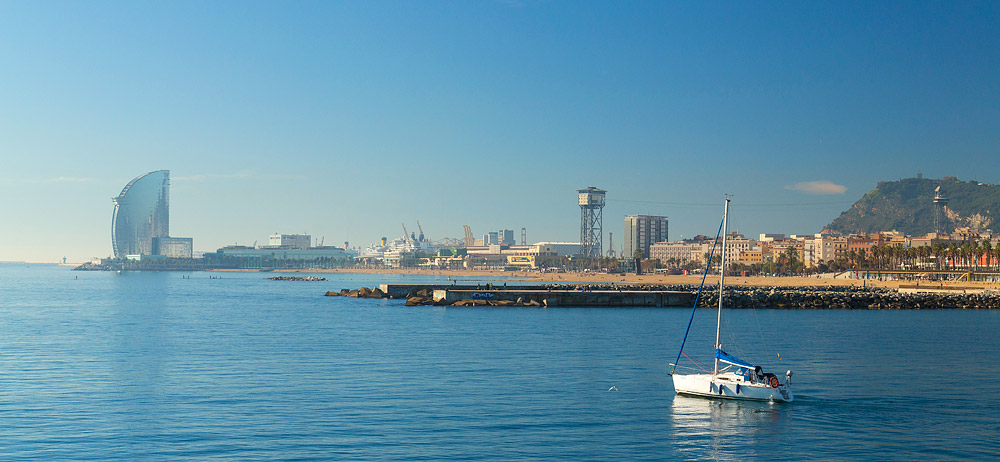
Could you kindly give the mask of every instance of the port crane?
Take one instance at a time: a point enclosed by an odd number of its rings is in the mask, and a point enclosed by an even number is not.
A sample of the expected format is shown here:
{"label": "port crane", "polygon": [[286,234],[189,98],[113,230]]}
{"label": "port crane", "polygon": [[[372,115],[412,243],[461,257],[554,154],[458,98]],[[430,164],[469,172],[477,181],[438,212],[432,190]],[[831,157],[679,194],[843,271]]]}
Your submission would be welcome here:
{"label": "port crane", "polygon": [[464,235],[465,243],[466,247],[475,245],[475,239],[469,226],[470,225],[463,225],[464,229]]}
{"label": "port crane", "polygon": [[422,242],[424,241],[424,233],[420,224],[419,220],[416,221],[418,228],[419,232],[418,239],[421,243]]}
{"label": "port crane", "polygon": [[403,237],[404,241],[408,240],[412,242],[413,238],[410,237],[410,233],[408,231],[405,226],[405,223],[403,223],[402,226],[404,232]]}

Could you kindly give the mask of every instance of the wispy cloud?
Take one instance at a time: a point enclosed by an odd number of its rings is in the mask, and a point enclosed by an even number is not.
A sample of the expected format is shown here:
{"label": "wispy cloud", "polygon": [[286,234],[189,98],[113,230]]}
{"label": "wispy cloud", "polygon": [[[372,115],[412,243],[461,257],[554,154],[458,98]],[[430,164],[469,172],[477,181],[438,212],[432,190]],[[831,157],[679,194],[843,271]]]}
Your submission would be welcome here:
{"label": "wispy cloud", "polygon": [[306,177],[294,175],[268,174],[261,174],[245,172],[223,173],[210,173],[171,177],[171,181],[181,181],[202,182],[220,180],[237,180],[252,179],[255,181],[292,181],[304,179]]}
{"label": "wispy cloud", "polygon": [[61,177],[43,179],[31,178],[0,178],[0,183],[38,184],[47,183],[78,183],[91,182],[96,181],[92,178],[80,177]]}
{"label": "wispy cloud", "polygon": [[170,178],[174,181],[206,181],[224,179],[245,179],[251,177],[250,173],[244,172],[237,172],[235,173],[211,174],[213,173],[205,174],[197,174],[186,176],[179,176]]}
{"label": "wispy cloud", "polygon": [[88,182],[95,181],[91,178],[79,177],[64,177],[60,176],[62,177],[51,178],[43,181],[48,182]]}
{"label": "wispy cloud", "polygon": [[804,182],[797,183],[793,185],[785,186],[785,190],[791,190],[803,192],[808,194],[821,195],[827,195],[844,194],[848,190],[846,186],[836,184],[829,181],[824,180],[820,181]]}

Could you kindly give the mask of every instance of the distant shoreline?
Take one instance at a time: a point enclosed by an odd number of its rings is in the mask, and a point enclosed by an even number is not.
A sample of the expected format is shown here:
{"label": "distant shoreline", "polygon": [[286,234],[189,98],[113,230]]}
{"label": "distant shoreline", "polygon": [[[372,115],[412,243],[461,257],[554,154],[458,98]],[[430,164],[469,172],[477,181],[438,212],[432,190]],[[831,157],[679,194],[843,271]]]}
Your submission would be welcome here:
{"label": "distant shoreline", "polygon": [[[624,274],[574,272],[556,273],[546,273],[530,271],[435,270],[405,269],[337,268],[333,269],[278,270],[273,272],[304,273],[404,274],[409,275],[448,276],[487,281],[497,278],[554,283],[631,284],[695,285],[701,284],[702,275]],[[862,279],[841,279],[795,276],[770,277],[754,276],[750,277],[728,276],[726,280],[727,285],[738,286],[759,287],[871,287],[897,289],[917,284],[921,287],[947,289],[999,289],[1000,284],[981,282],[927,281]],[[718,275],[709,275],[705,281],[706,285],[718,285]],[[215,271],[246,272],[254,272],[260,270],[211,270]]]}

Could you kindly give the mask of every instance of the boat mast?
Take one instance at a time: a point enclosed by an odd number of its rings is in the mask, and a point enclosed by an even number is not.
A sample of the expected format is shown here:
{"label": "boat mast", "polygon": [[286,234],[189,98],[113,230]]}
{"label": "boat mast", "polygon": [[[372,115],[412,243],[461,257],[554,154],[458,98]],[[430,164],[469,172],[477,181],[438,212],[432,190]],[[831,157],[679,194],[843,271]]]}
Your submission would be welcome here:
{"label": "boat mast", "polygon": [[[721,255],[720,274],[720,282],[718,302],[717,328],[715,345],[716,351],[720,349],[721,313],[723,302],[723,294],[725,275],[726,251],[726,242],[728,231],[728,210],[730,199],[728,195],[725,198],[725,202],[723,222],[723,229]],[[716,356],[714,363],[714,374],[718,375],[719,369],[719,360]]]}

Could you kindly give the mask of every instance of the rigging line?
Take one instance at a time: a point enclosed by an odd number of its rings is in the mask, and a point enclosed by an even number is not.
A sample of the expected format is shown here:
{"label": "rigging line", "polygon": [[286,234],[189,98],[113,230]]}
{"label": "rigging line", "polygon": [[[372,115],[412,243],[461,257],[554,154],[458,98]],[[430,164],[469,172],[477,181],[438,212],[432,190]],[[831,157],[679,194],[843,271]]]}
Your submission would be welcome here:
{"label": "rigging line", "polygon": [[689,333],[693,320],[694,315],[697,309],[701,294],[710,268],[713,260],[716,247],[718,244],[722,229],[726,218],[724,216],[717,232],[717,235],[710,252],[708,262],[694,302],[691,314],[677,357],[674,362],[675,366],[670,373],[671,376],[676,369],[676,364],[683,353],[683,348]]}
{"label": "rigging line", "polygon": [[751,308],[754,315],[755,321],[759,335],[761,340],[761,344],[765,350],[765,354],[769,357],[770,353],[764,336],[758,319],[756,307],[752,306]]}
{"label": "rigging line", "polygon": [[[709,371],[696,362],[685,353],[682,354],[700,369],[705,372],[708,373]],[[676,368],[677,367],[675,363],[675,370]]]}
{"label": "rigging line", "polygon": [[[851,204],[855,202],[847,201],[839,201],[835,202],[794,203],[742,203],[737,207],[780,207],[803,206],[836,205]],[[622,199],[605,199],[606,202],[616,202],[639,203],[681,206],[715,206],[718,204],[698,203],[672,202]]]}

